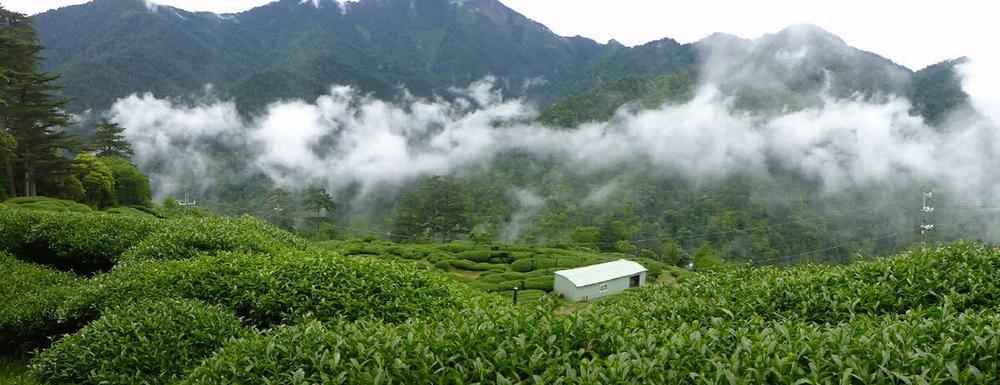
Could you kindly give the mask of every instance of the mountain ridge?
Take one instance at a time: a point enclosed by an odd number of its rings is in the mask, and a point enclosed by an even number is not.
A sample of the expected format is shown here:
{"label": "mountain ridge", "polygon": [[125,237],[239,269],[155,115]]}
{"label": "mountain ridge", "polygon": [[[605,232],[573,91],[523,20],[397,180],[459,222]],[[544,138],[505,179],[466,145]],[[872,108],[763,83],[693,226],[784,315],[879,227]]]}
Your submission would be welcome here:
{"label": "mountain ridge", "polygon": [[[61,74],[66,94],[80,97],[71,110],[104,109],[128,94],[150,92],[159,97],[183,98],[203,93],[205,84],[213,84],[223,97],[232,99],[245,111],[255,111],[278,99],[312,99],[327,92],[331,84],[347,84],[381,98],[394,98],[402,87],[419,96],[447,95],[450,88],[464,86],[486,76],[495,76],[506,96],[530,98],[548,108],[568,99],[594,91],[624,78],[653,78],[689,72],[701,79],[713,77],[731,80],[723,87],[744,100],[743,107],[767,111],[805,104],[835,76],[834,92],[837,96],[890,94],[909,95],[934,94],[914,89],[915,72],[877,54],[852,47],[837,36],[815,25],[799,24],[751,40],[717,32],[693,43],[682,43],[667,37],[629,48],[614,41],[603,44],[581,36],[564,37],[495,0],[402,0],[322,1],[281,0],[237,13],[191,12],[165,5],[150,6],[145,0],[95,0],[89,3],[52,10],[33,16],[41,39],[46,46],[44,69]],[[763,88],[742,79],[767,79],[775,81]],[[935,114],[953,105],[919,102],[923,105],[934,105]],[[725,57],[728,66],[713,66],[713,56]]]}

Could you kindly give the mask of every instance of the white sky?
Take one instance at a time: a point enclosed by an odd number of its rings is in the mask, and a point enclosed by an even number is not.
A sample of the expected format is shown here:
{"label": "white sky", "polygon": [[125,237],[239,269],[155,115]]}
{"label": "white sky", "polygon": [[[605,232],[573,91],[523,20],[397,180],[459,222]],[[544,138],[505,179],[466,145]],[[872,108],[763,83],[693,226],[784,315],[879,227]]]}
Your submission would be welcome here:
{"label": "white sky", "polygon": [[[995,42],[1000,33],[1000,2],[984,0],[697,0],[501,0],[506,5],[545,25],[560,35],[581,35],[603,42],[613,38],[627,45],[634,45],[665,37],[684,42],[695,41],[714,32],[724,32],[750,38],[773,32],[796,23],[813,23],[838,35],[851,45],[877,53],[913,69],[960,56],[970,56],[994,63],[1000,54]],[[237,12],[266,3],[270,0],[159,0],[155,2],[194,11]],[[9,9],[31,14],[66,5],[84,3],[86,0],[0,0],[0,4]]]}

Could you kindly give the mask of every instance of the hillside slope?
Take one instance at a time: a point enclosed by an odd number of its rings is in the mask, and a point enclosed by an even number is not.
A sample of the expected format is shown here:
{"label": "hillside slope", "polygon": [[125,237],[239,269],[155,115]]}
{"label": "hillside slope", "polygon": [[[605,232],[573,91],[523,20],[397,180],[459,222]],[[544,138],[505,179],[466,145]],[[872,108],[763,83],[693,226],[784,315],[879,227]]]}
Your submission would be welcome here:
{"label": "hillside slope", "polygon": [[[356,2],[282,0],[237,14],[194,13],[167,6],[148,7],[142,0],[97,0],[90,3],[53,10],[33,17],[43,45],[47,46],[45,68],[61,75],[66,94],[80,98],[70,107],[75,111],[106,108],[114,101],[129,94],[151,92],[160,97],[198,97],[208,84],[227,98],[234,98],[243,111],[253,111],[278,99],[301,98],[309,100],[328,91],[332,84],[347,84],[383,98],[397,97],[401,86],[418,96],[447,95],[450,87],[463,87],[488,75],[495,76],[507,96],[524,96],[541,101],[543,105],[597,91],[627,77],[648,79],[688,72],[701,82],[719,83],[723,90],[737,96],[739,106],[754,111],[773,111],[810,105],[821,90],[838,97],[899,95],[924,96],[934,93],[935,84],[914,78],[913,72],[875,54],[855,49],[834,35],[815,26],[799,25],[751,41],[719,33],[686,45],[668,38],[629,48],[613,42],[604,45],[582,37],[562,37],[494,0],[425,0],[403,1],[367,0]],[[948,96],[944,102],[930,101],[917,104],[934,106],[925,111],[932,120],[956,98]],[[636,100],[656,97],[636,95]]]}

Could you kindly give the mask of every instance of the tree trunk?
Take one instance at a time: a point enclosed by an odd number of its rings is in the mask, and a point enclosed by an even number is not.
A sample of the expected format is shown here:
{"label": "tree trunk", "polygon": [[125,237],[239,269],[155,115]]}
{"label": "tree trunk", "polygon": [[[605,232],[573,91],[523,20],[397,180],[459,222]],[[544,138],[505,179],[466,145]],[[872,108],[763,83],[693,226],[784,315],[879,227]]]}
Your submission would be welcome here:
{"label": "tree trunk", "polygon": [[6,172],[8,195],[11,197],[17,197],[16,181],[13,163],[13,161],[8,160],[5,165],[6,167]]}
{"label": "tree trunk", "polygon": [[25,162],[25,166],[23,184],[24,182],[23,190],[24,196],[31,196],[30,193],[30,172],[28,166],[28,162]]}

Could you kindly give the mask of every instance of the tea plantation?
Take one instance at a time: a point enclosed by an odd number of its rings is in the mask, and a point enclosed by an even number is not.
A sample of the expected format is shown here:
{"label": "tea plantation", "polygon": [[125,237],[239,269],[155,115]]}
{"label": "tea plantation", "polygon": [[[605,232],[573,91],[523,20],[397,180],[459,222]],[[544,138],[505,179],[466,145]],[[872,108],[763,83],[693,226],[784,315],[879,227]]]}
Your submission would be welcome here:
{"label": "tea plantation", "polygon": [[[89,384],[329,384],[341,383],[664,384],[989,384],[1000,383],[1000,248],[965,242],[842,266],[803,266],[787,268],[737,268],[708,272],[691,272],[641,259],[657,282],[604,301],[573,308],[547,294],[554,271],[623,257],[584,249],[495,244],[402,245],[371,239],[313,244],[249,218],[164,218],[121,210],[105,212],[27,207],[23,204],[0,204],[0,383]],[[515,286],[525,288],[520,306],[503,297]]]}

